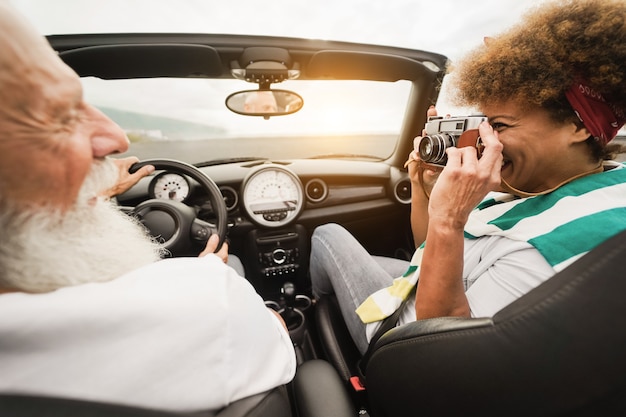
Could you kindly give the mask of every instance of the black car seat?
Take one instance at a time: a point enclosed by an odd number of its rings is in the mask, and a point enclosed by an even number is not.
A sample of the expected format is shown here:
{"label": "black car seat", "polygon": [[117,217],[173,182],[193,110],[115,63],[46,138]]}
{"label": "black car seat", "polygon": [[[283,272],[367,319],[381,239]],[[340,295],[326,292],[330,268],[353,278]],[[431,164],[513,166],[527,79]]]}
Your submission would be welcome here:
{"label": "black car seat", "polygon": [[[622,323],[626,316],[626,232],[622,232],[602,244],[544,283],[497,313],[493,318],[443,318],[417,321],[390,330],[378,340],[365,370],[367,400],[370,416],[432,415],[443,416],[473,415],[488,416],[577,416],[626,415],[626,324]],[[324,337],[325,350],[344,380],[354,372],[354,358],[340,357],[343,351],[354,353],[354,346],[338,346],[345,338],[345,334],[336,335],[332,320],[332,302],[326,300],[321,303],[327,307],[318,312],[318,324]],[[337,326],[339,333],[345,331],[345,327]]]}
{"label": "black car seat", "polygon": [[0,394],[0,417],[7,417],[145,417],[292,417],[290,400],[285,386],[280,386],[270,391],[245,398],[234,402],[218,412],[201,411],[189,413],[179,413],[122,405],[75,399],[58,398],[30,395]]}

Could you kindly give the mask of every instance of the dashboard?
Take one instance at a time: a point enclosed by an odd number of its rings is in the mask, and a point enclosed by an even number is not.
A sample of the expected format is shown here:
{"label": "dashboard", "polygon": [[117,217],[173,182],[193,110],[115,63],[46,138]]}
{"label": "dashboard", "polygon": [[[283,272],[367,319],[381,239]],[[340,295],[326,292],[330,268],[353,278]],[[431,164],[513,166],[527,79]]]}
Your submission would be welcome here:
{"label": "dashboard", "polygon": [[[410,183],[406,172],[382,163],[359,161],[315,160],[296,160],[285,162],[270,162],[236,163],[201,168],[220,188],[229,213],[237,224],[250,223],[254,226],[267,229],[281,228],[301,219],[308,219],[318,211],[323,217],[333,213],[327,211],[322,214],[323,209],[359,203],[373,204],[382,199],[388,203],[410,205]],[[157,172],[151,176],[143,179],[132,189],[117,198],[121,204],[131,206],[150,198],[175,200],[198,208],[201,217],[211,217],[212,209],[207,197],[195,181],[180,173],[169,171]],[[338,215],[345,210],[338,210]]]}
{"label": "dashboard", "polygon": [[[296,160],[267,162],[262,160],[209,166],[199,168],[212,179],[220,189],[227,207],[229,249],[245,262],[246,276],[265,299],[275,299],[285,281],[295,282],[300,287],[306,287],[310,236],[317,225],[333,222],[346,226],[371,253],[394,256],[396,248],[408,246],[405,234],[410,235],[410,183],[407,172],[380,162],[341,160]],[[149,199],[165,199],[180,202],[195,209],[198,219],[211,223],[215,217],[206,191],[193,179],[175,171],[157,171],[149,177],[144,178],[130,190],[118,197],[118,205],[133,207]]]}

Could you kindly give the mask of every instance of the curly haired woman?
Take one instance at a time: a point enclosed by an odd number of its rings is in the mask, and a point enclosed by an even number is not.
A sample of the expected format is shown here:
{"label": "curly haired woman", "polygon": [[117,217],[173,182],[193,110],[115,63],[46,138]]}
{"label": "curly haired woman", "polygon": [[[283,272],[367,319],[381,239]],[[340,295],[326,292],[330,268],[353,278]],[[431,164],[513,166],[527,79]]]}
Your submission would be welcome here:
{"label": "curly haired woman", "polygon": [[446,316],[490,316],[575,261],[597,245],[626,228],[626,166],[609,160],[621,149],[610,143],[626,120],[626,2],[622,0],[570,0],[546,4],[530,12],[523,21],[506,32],[489,39],[457,65],[450,74],[459,104],[475,107],[489,118],[478,127],[484,150],[479,158],[473,147],[448,148],[446,165],[439,173],[421,163],[416,150],[411,153],[408,166],[412,184],[411,224],[418,249],[410,262],[370,256],[346,230],[335,224],[320,226],[312,236],[311,275],[315,295],[335,293],[352,336],[361,352],[365,352],[369,341],[385,317],[402,307],[398,324],[419,319]]}

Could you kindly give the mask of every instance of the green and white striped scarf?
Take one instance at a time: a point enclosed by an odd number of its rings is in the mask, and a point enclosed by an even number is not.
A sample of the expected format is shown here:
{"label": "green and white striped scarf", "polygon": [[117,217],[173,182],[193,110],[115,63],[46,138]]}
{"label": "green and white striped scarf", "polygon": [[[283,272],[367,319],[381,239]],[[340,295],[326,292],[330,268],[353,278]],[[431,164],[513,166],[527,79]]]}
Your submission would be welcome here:
{"label": "green and white striped scarf", "polygon": [[[509,194],[498,194],[483,201],[471,214],[465,228],[465,238],[474,239],[489,235],[502,236],[513,240],[527,242],[537,249],[557,273],[602,242],[626,229],[626,170],[624,165],[618,165],[614,169],[575,180],[548,194],[525,198],[517,198]],[[409,267],[403,276],[396,278],[391,286],[380,290],[368,297],[356,310],[363,323],[375,323],[391,315],[409,295],[417,283],[424,244],[414,254]]]}

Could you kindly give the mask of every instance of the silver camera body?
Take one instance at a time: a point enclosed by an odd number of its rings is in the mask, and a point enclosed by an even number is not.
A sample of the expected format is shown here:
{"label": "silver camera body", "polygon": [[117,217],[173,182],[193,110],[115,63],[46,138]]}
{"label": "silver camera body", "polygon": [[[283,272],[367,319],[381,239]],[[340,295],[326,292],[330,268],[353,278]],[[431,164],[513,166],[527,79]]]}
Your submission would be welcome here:
{"label": "silver camera body", "polygon": [[440,117],[438,116],[430,117],[425,126],[426,135],[420,140],[418,147],[419,158],[424,162],[444,166],[447,162],[446,149],[450,147],[456,147],[460,136],[463,132],[473,129],[478,129],[479,124],[488,119],[483,115],[472,115],[474,116],[452,117]]}

